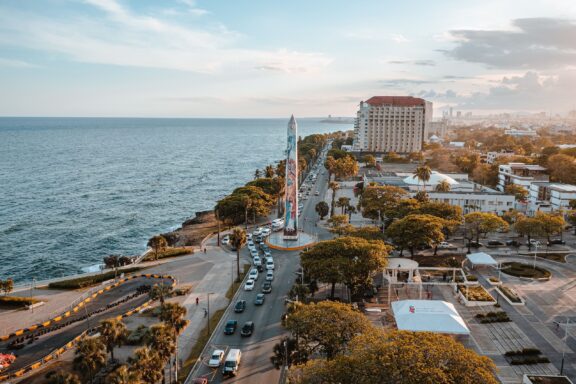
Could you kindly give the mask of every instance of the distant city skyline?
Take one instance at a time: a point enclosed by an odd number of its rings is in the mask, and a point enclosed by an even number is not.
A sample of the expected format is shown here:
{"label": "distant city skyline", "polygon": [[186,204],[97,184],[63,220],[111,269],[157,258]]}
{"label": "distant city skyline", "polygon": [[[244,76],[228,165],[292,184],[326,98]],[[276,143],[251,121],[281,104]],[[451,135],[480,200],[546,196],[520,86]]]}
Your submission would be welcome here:
{"label": "distant city skyline", "polygon": [[130,1],[126,0],[48,0],[33,2],[5,0],[0,3],[0,116],[260,117],[313,116],[354,116],[360,101],[379,95],[412,95],[434,102],[435,117],[440,117],[444,108],[477,114],[508,112],[541,112],[564,115],[576,105],[576,3],[570,0],[521,0],[379,2],[362,0],[353,2],[336,0],[274,2],[259,0],[241,2],[217,0]]}

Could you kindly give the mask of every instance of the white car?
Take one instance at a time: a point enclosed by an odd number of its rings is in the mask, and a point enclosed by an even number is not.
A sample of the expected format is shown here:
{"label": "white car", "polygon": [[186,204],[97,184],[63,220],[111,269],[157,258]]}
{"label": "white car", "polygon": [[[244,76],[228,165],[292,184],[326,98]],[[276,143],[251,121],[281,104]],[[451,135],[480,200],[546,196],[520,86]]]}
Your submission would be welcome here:
{"label": "white car", "polygon": [[274,262],[269,258],[268,260],[267,258],[266,265],[266,269],[269,270],[273,270],[275,269]]}
{"label": "white car", "polygon": [[259,254],[257,250],[255,249],[257,248],[251,248],[250,251],[252,257],[255,258],[259,256]]}
{"label": "white car", "polygon": [[247,240],[252,240],[252,236],[254,236],[250,233],[247,233]]}
{"label": "white car", "polygon": [[262,231],[262,236],[269,236],[271,232],[272,231],[268,228],[264,228]]}
{"label": "white car", "polygon": [[261,228],[257,228],[257,229],[253,231],[253,236],[260,236],[261,234]]}
{"label": "white car", "polygon": [[267,270],[266,273],[266,280],[268,281],[272,281],[274,279],[274,275],[272,270]]}
{"label": "white car", "polygon": [[253,264],[257,267],[262,265],[262,262],[260,257],[259,256],[255,256],[253,259]]}
{"label": "white car", "polygon": [[247,245],[249,248],[254,247],[254,242],[252,240],[248,240],[247,243]]}
{"label": "white car", "polygon": [[453,248],[453,245],[447,242],[441,242],[438,244],[438,248],[443,249]]}
{"label": "white car", "polygon": [[228,235],[227,235],[223,237],[222,242],[221,240],[222,245],[229,245],[230,241],[230,239]]}
{"label": "white car", "polygon": [[254,268],[250,270],[249,275],[249,279],[254,280],[254,281],[258,280],[258,270],[255,268]]}
{"label": "white car", "polygon": [[225,352],[222,350],[217,349],[213,351],[213,352],[208,363],[208,366],[212,368],[218,368],[221,364],[224,358]]}
{"label": "white car", "polygon": [[251,279],[250,279],[245,283],[244,290],[247,291],[252,291],[254,289],[255,281]]}
{"label": "white car", "polygon": [[267,258],[271,258],[272,257],[271,255],[271,251],[269,250],[265,250],[264,252],[264,256]]}
{"label": "white car", "polygon": [[319,196],[319,191],[315,191],[315,196]]}

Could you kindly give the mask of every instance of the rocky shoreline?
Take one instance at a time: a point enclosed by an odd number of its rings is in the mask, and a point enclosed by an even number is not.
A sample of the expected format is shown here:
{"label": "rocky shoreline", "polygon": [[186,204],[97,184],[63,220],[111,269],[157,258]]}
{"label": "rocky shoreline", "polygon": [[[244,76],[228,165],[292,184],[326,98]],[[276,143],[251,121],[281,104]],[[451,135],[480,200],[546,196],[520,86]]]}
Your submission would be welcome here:
{"label": "rocky shoreline", "polygon": [[218,231],[218,224],[213,210],[209,211],[204,211],[196,212],[194,217],[183,222],[180,228],[173,231],[161,234],[166,240],[169,246],[174,247],[195,246],[199,246],[204,238],[209,235]]}

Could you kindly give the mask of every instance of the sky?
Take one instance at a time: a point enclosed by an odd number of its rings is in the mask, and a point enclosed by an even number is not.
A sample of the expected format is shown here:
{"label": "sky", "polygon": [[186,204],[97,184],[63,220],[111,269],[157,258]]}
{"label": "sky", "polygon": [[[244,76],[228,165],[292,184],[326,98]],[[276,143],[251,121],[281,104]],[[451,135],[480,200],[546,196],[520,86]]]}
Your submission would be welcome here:
{"label": "sky", "polygon": [[434,102],[435,117],[448,107],[476,114],[507,112],[543,112],[562,115],[576,106],[576,0],[424,0],[389,1],[385,0],[294,0],[281,2],[266,0],[1,0],[0,5],[0,116],[243,117],[285,117],[291,114],[302,117],[355,115],[359,102],[376,95],[413,95]]}

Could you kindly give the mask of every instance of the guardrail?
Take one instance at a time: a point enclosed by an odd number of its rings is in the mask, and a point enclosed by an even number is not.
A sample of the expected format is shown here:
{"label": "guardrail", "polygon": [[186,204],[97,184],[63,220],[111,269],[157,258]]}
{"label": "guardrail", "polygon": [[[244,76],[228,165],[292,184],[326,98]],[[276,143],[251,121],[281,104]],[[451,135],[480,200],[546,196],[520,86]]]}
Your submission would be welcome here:
{"label": "guardrail", "polygon": [[[6,374],[0,374],[0,382],[2,382],[10,379],[19,378],[28,373],[39,368],[53,360],[56,359],[65,352],[73,348],[80,339],[85,336],[88,332],[93,330],[95,328],[84,331],[62,347],[61,347],[54,350],[42,358],[12,373]],[[153,278],[170,279],[172,282],[171,286],[173,287],[176,283],[176,279],[171,275],[149,274],[142,274],[140,275],[135,275],[126,277],[122,279],[115,286],[119,285],[124,282],[140,277]],[[148,301],[137,307],[123,314],[116,316],[115,319],[120,320],[126,317],[128,317],[148,307],[155,300],[148,300]],[[91,300],[90,298],[86,298],[87,302]],[[44,326],[45,323],[41,324]]]}

